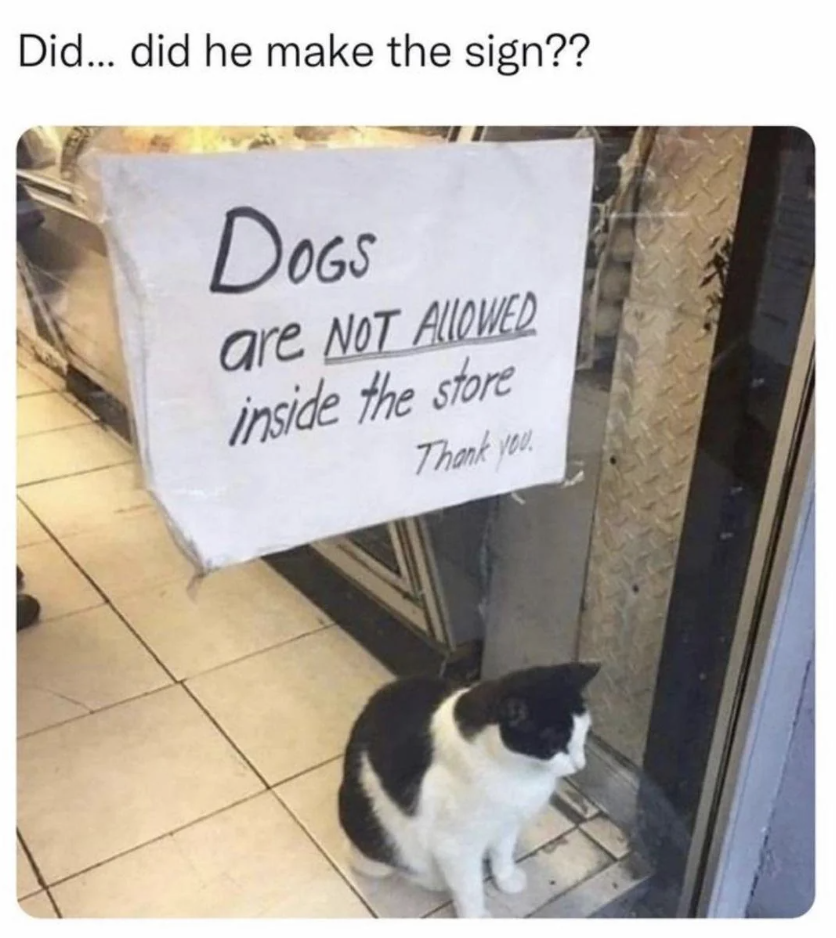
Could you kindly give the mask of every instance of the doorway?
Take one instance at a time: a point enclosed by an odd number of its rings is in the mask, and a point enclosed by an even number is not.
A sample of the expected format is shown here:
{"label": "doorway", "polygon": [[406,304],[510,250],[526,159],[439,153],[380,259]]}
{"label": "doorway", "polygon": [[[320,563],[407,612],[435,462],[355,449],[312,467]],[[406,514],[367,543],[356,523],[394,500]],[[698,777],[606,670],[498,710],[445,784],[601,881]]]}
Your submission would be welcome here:
{"label": "doorway", "polygon": [[312,546],[324,559],[408,624],[441,645],[450,645],[442,610],[441,591],[423,540],[420,535],[420,524],[413,519],[378,525],[317,543]]}

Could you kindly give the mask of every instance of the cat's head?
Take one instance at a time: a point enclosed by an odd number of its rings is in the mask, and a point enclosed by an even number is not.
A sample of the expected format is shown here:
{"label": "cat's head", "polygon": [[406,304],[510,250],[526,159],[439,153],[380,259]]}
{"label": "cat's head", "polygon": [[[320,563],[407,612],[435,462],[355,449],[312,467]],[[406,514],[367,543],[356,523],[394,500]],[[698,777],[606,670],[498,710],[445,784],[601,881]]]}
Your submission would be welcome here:
{"label": "cat's head", "polygon": [[502,742],[507,749],[539,761],[548,762],[559,776],[574,774],[585,767],[585,744],[591,721],[584,695],[585,688],[599,671],[599,664],[572,663],[549,667],[538,667],[516,672],[497,682],[494,712]]}

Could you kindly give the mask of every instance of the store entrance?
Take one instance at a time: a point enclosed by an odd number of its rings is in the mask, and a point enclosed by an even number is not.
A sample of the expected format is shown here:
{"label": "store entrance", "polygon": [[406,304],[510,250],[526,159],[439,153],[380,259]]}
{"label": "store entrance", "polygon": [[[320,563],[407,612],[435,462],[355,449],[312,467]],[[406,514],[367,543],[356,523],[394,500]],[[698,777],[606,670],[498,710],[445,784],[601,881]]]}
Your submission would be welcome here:
{"label": "store entrance", "polygon": [[[397,676],[444,674],[465,680],[497,678],[518,668],[577,660],[600,661],[602,673],[589,690],[594,719],[585,771],[562,788],[554,803],[574,831],[561,839],[563,864],[585,870],[582,885],[537,914],[564,915],[622,900],[646,916],[690,915],[701,901],[721,784],[734,776],[729,754],[740,689],[750,677],[751,648],[785,508],[813,366],[812,301],[807,302],[813,264],[814,186],[812,143],[802,132],[779,128],[432,127],[428,128],[276,128],[276,145],[438,145],[593,136],[596,163],[565,482],[481,500],[347,534],[263,558]],[[127,402],[113,316],[107,304],[108,269],[101,237],[70,203],[58,205],[56,181],[19,175],[46,218],[18,262],[38,290],[55,285],[55,313],[68,339],[68,382],[91,409],[108,396]]]}

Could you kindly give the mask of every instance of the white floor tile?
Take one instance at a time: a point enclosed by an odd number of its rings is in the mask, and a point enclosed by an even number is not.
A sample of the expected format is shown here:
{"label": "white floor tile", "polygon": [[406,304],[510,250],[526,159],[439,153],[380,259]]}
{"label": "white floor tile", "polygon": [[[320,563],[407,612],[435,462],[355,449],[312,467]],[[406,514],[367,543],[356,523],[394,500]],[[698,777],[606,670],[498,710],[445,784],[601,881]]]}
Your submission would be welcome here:
{"label": "white floor tile", "polygon": [[319,629],[329,624],[325,616],[308,600],[260,560],[213,573],[198,585],[194,595],[188,594],[186,581],[164,585],[114,599],[118,609],[178,679],[193,676]]}
{"label": "white floor tile", "polygon": [[33,896],[20,900],[19,904],[22,911],[27,915],[34,918],[57,918],[55,911],[45,891],[41,891]]}
{"label": "white floor tile", "polygon": [[99,607],[43,623],[20,633],[17,642],[17,671],[18,735],[30,733],[166,686],[172,681],[109,606]]}
{"label": "white floor tile", "polygon": [[522,864],[528,876],[528,885],[525,891],[516,896],[501,895],[492,884],[488,890],[493,893],[492,902],[495,915],[527,916],[554,897],[565,892],[609,864],[611,858],[579,830],[575,829],[557,841],[525,859]]}
{"label": "white floor tile", "polygon": [[17,446],[17,484],[22,485],[129,462],[133,459],[132,451],[113,434],[96,425],[89,424],[21,438]]}
{"label": "white floor tile", "polygon": [[193,567],[177,546],[162,519],[155,512],[141,512],[89,531],[62,537],[62,544],[67,551],[103,591],[111,599],[133,593],[148,591],[167,583],[185,581],[193,575]]}
{"label": "white floor tile", "polygon": [[395,876],[380,880],[364,877],[354,872],[348,864],[348,845],[338,820],[337,795],[342,769],[341,760],[337,760],[277,787],[275,791],[320,847],[360,893],[377,916],[388,918],[415,918],[423,916],[445,904],[449,898],[446,894],[429,892]]}
{"label": "white floor tile", "polygon": [[19,398],[30,395],[37,394],[42,394],[50,392],[52,388],[42,380],[27,369],[18,365],[17,368],[17,397]]}
{"label": "white floor tile", "polygon": [[66,555],[56,543],[50,541],[22,548],[17,551],[17,563],[24,575],[24,590],[36,598],[41,606],[41,622],[102,605],[105,600]]}
{"label": "white floor tile", "polygon": [[339,754],[344,747],[352,724],[370,695],[391,677],[386,669],[341,631],[335,627],[299,639],[191,679],[188,685],[241,750],[272,785]]}
{"label": "white floor tile", "polygon": [[17,841],[16,846],[17,876],[16,883],[16,894],[19,899],[33,894],[39,891],[41,887],[37,879],[33,868],[19,841]]}
{"label": "white floor tile", "polygon": [[559,798],[561,799],[583,818],[587,820],[598,814],[600,810],[598,806],[583,794],[575,784],[567,779],[562,779],[559,784],[558,793]]}
{"label": "white floor tile", "polygon": [[[377,915],[384,917],[423,917],[447,903],[450,897],[443,893],[432,893],[411,884],[396,876],[381,880],[364,877],[354,872],[348,864],[348,846],[338,818],[337,795],[342,773],[342,761],[337,760],[281,785],[275,789],[278,795],[342,872],[354,885]],[[553,808],[548,808],[523,831],[517,851],[517,857],[527,856],[570,831],[573,823]]]}
{"label": "white floor tile", "polygon": [[66,379],[64,374],[38,360],[35,356],[28,352],[24,352],[19,361],[26,370],[35,376],[48,386],[52,390],[63,390],[66,386]]}
{"label": "white floor tile", "polygon": [[629,858],[609,865],[538,909],[534,917],[538,918],[565,919],[581,919],[591,917],[608,905],[618,901],[640,885],[646,874],[632,864]]}
{"label": "white floor tile", "polygon": [[103,917],[126,918],[157,917],[222,917],[341,918],[370,917],[362,903],[271,793],[265,793],[54,887],[54,895],[64,917]]}
{"label": "white floor tile", "polygon": [[50,393],[23,397],[17,399],[17,434],[18,438],[91,423],[89,418],[57,392]]}
{"label": "white floor tile", "polygon": [[517,845],[515,856],[519,859],[526,857],[569,832],[574,826],[572,821],[553,806],[549,805],[523,830]]}
{"label": "white floor tile", "polygon": [[39,543],[51,541],[50,535],[21,502],[17,500],[17,515],[16,519],[17,547],[20,548]]}
{"label": "white floor tile", "polygon": [[56,693],[43,690],[37,687],[23,686],[18,682],[17,693],[17,736],[20,737],[48,727],[57,725],[88,714],[92,711],[83,704]]}
{"label": "white floor tile", "polygon": [[[486,907],[493,918],[524,918],[532,914],[552,899],[567,891],[605,867],[611,862],[607,854],[596,845],[579,830],[575,829],[556,842],[531,855],[520,864],[528,878],[527,886],[521,893],[514,895],[502,894],[491,881],[486,884]],[[429,917],[451,918],[456,916],[450,904]]]}
{"label": "white floor tile", "polygon": [[134,462],[31,485],[20,490],[20,497],[49,527],[58,538],[92,530],[104,525],[123,521],[148,511],[155,511],[151,498],[141,485],[138,467]]}
{"label": "white floor tile", "polygon": [[261,786],[256,777],[181,687],[171,687],[18,740],[18,827],[49,885],[255,794]]}
{"label": "white floor tile", "polygon": [[625,835],[610,819],[603,815],[599,816],[583,824],[582,829],[617,860],[626,856],[630,851],[629,842]]}

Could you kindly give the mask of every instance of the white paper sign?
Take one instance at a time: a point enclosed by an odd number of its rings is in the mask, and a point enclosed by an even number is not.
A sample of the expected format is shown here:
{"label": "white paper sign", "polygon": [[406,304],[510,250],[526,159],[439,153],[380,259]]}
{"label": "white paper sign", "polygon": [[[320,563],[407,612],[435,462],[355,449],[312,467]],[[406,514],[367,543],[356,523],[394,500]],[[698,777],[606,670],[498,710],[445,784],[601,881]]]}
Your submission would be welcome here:
{"label": "white paper sign", "polygon": [[563,478],[594,164],[591,140],[505,144],[445,145],[415,149],[317,150],[206,156],[104,156],[98,161],[104,211],[141,459],[148,486],[197,563],[206,571],[379,523]]}

